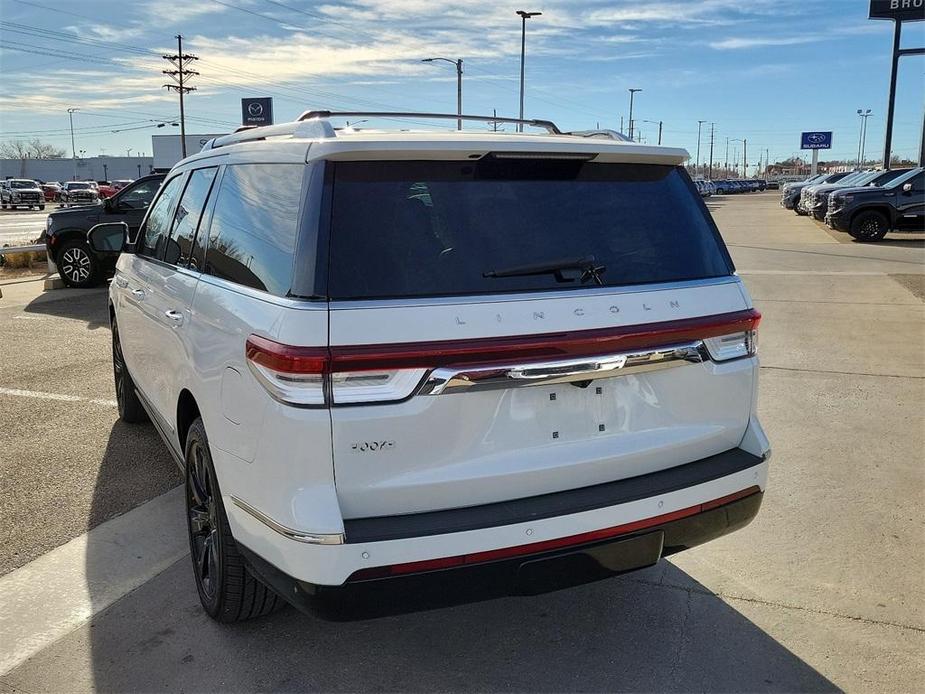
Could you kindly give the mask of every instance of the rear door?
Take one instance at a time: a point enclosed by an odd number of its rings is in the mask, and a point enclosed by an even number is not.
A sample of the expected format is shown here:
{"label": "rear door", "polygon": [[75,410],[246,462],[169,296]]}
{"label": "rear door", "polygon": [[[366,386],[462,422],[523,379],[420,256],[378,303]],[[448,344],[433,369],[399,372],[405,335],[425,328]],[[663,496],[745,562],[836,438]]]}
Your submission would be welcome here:
{"label": "rear door", "polygon": [[[468,506],[583,487],[686,463],[736,447],[747,426],[755,383],[748,333],[756,321],[717,231],[692,182],[680,167],[487,158],[477,162],[332,162],[329,275],[333,445],[337,490],[344,517],[355,518]],[[706,356],[701,340],[710,337],[718,357],[739,357],[720,362]]]}

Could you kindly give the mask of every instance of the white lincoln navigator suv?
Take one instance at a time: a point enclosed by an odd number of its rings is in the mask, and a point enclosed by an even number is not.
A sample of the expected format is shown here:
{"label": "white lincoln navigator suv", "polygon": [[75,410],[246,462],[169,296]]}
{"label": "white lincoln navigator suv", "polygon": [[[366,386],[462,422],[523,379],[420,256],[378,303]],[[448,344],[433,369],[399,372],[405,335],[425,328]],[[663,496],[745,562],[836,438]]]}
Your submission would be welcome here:
{"label": "white lincoln navigator suv", "polygon": [[[208,615],[225,622],[269,613],[283,599],[305,609],[325,593],[347,594],[465,577],[514,593],[535,593],[633,570],[746,525],[759,509],[767,478],[769,445],[756,416],[756,331],[760,318],[686,169],[684,150],[638,144],[610,131],[562,132],[550,121],[520,121],[537,134],[481,131],[383,131],[332,127],[332,118],[398,116],[311,111],[294,123],[250,129],[216,139],[170,171],[135,239],[119,224],[100,225],[88,234],[96,250],[122,250],[110,294],[115,382],[120,416],[129,423],[150,419],[185,472],[190,547],[199,596]],[[457,117],[416,113],[414,119]]]}

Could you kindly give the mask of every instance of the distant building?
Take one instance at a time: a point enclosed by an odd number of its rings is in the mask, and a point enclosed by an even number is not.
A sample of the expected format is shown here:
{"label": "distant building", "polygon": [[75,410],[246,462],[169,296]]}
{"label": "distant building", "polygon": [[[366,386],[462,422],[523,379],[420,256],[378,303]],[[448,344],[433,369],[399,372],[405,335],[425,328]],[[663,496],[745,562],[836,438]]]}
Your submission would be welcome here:
{"label": "distant building", "polygon": [[75,172],[75,160],[70,158],[52,159],[0,159],[0,178],[26,178],[42,181],[99,180],[135,179],[152,172],[153,157],[140,157],[96,156],[76,159],[76,176]]}
{"label": "distant building", "polygon": [[[182,159],[181,139],[180,135],[152,135],[153,168],[158,171],[167,171]],[[187,157],[200,152],[204,144],[213,138],[220,137],[229,133],[221,133],[217,134],[202,134],[186,135],[186,143]]]}

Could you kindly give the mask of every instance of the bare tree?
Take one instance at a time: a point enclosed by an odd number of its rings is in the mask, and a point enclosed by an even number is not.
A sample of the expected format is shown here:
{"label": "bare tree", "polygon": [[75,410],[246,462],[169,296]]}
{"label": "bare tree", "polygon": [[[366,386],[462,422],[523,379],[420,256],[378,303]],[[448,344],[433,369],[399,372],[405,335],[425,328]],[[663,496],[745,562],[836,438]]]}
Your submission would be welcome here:
{"label": "bare tree", "polygon": [[19,160],[30,159],[49,159],[62,158],[65,154],[64,150],[56,146],[42,141],[37,138],[28,141],[20,140],[12,140],[0,143],[0,158],[19,159]]}
{"label": "bare tree", "polygon": [[43,142],[37,138],[34,138],[28,142],[28,148],[32,158],[39,159],[56,159],[65,157],[65,150],[49,143]]}

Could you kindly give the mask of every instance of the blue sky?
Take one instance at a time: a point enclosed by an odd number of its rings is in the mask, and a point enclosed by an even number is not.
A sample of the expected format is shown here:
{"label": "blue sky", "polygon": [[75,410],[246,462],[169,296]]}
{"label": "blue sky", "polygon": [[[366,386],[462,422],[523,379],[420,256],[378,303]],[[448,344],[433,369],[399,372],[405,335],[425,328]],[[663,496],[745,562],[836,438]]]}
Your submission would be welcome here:
{"label": "blue sky", "polygon": [[[183,33],[186,50],[199,56],[197,90],[187,98],[188,133],[226,132],[239,122],[242,96],[272,96],[278,123],[311,108],[438,111],[455,112],[455,71],[448,63],[421,64],[420,58],[440,56],[465,59],[464,111],[517,115],[520,29],[517,8],[544,12],[528,22],[526,115],[551,118],[570,130],[596,126],[617,128],[628,113],[628,87],[643,88],[636,98],[634,118],[664,122],[663,142],[697,152],[697,120],[706,120],[700,159],[707,158],[709,122],[715,122],[716,160],[724,159],[726,138],[748,140],[750,162],[767,149],[773,162],[798,152],[800,130],[834,130],[833,158],[855,158],[858,144],[857,108],[872,108],[866,150],[872,157],[882,150],[893,23],[866,19],[868,0],[674,0],[540,1],[528,4],[417,0],[154,0],[61,2],[57,0],[0,0],[0,71],[0,140],[39,137],[70,151],[67,108],[74,106],[77,147],[88,155],[151,151],[151,137],[176,128],[154,128],[151,120],[177,119],[177,97],[164,89],[162,53],[175,51],[174,34]],[[910,56],[901,60],[894,153],[917,157],[925,92],[925,56]],[[904,46],[925,46],[925,22],[906,23]],[[643,136],[655,143],[657,125],[641,122]],[[741,154],[741,143],[733,142],[728,155]]]}

